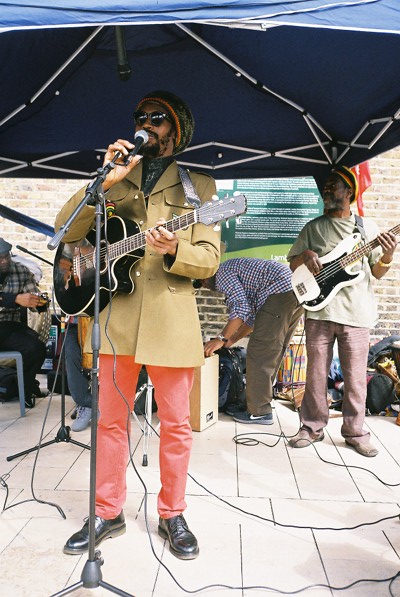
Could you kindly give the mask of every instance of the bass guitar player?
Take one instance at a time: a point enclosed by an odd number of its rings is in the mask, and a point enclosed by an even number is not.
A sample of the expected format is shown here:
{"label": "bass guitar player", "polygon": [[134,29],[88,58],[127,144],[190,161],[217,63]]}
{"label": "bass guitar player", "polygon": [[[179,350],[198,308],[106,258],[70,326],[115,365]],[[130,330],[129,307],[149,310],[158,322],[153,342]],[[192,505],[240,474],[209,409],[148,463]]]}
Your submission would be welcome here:
{"label": "bass guitar player", "polygon": [[[305,447],[324,438],[324,430],[330,417],[327,401],[327,377],[333,354],[333,344],[337,340],[339,356],[344,379],[343,420],[341,433],[346,443],[363,456],[371,457],[377,455],[378,451],[370,442],[370,434],[364,427],[366,391],[366,372],[369,344],[369,331],[376,323],[377,313],[371,281],[373,277],[379,280],[390,269],[397,243],[396,230],[380,233],[376,223],[369,219],[356,217],[350,208],[357,196],[357,180],[353,172],[345,166],[337,166],[330,174],[323,188],[324,214],[306,224],[288,254],[288,260],[293,273],[293,288],[298,297],[303,292],[306,297],[307,280],[301,287],[300,277],[295,273],[298,268],[307,269],[309,277],[321,282],[321,274],[324,270],[325,255],[335,251],[338,245],[353,235],[359,235],[361,246],[370,243],[369,250],[364,254],[360,253],[351,265],[351,274],[348,280],[341,279],[338,290],[331,293],[328,299],[323,298],[319,304],[311,302],[311,309],[307,310],[306,329],[307,370],[305,391],[301,409],[301,427],[298,434],[288,442],[295,448]],[[329,265],[326,270],[338,267],[337,260],[332,259],[333,265]]]}

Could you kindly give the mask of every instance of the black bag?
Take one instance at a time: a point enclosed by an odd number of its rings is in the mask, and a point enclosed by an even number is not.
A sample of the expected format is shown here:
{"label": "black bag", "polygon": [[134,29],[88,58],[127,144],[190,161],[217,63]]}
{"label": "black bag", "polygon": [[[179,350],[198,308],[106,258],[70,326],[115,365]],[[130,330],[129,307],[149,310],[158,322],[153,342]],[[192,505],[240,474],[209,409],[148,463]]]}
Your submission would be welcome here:
{"label": "black bag", "polygon": [[386,407],[393,403],[397,400],[394,383],[386,374],[374,373],[368,381],[367,386],[366,406],[371,414],[378,414],[386,409]]}
{"label": "black bag", "polygon": [[244,405],[245,401],[246,379],[246,349],[243,347],[233,347],[229,348],[222,348],[215,352],[219,355],[219,381],[218,404],[219,410],[222,411],[229,405],[234,404],[239,404]]}
{"label": "black bag", "polygon": [[[54,390],[54,393],[62,394],[62,373],[58,372],[56,377],[56,371],[51,370],[47,372],[47,388],[50,392]],[[66,374],[64,379],[65,389],[65,394],[72,395],[69,389],[67,376]]]}
{"label": "black bag", "polygon": [[400,340],[400,335],[392,335],[378,342],[370,347],[368,355],[368,361],[367,363],[368,367],[373,367],[380,358],[386,356],[391,358],[392,354],[392,344],[396,341]]}
{"label": "black bag", "polygon": [[16,369],[11,367],[0,367],[0,400],[10,400],[16,398],[18,398],[19,394],[18,388],[17,373]]}

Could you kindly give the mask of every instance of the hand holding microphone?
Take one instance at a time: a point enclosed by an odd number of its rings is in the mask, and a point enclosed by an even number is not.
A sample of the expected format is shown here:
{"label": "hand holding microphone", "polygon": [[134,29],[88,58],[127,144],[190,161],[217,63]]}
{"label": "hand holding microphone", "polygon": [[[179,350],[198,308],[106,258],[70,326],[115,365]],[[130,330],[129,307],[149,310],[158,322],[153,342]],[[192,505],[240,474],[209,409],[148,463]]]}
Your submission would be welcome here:
{"label": "hand holding microphone", "polygon": [[149,137],[147,132],[143,129],[136,132],[134,139],[133,148],[129,150],[122,142],[122,140],[118,140],[113,146],[119,144],[127,149],[129,153],[124,154],[123,150],[118,150],[116,151],[112,161],[114,164],[119,158],[124,158],[123,165],[127,166],[130,162],[132,157],[136,156],[139,152],[141,148],[144,144],[148,142]]}
{"label": "hand holding microphone", "polygon": [[127,140],[119,139],[114,143],[109,145],[104,160],[104,164],[111,164],[112,168],[108,174],[103,184],[104,190],[108,190],[114,184],[123,180],[126,176],[137,164],[140,161],[139,158],[135,159],[141,148],[149,139],[147,132],[143,129],[136,132],[133,144]]}

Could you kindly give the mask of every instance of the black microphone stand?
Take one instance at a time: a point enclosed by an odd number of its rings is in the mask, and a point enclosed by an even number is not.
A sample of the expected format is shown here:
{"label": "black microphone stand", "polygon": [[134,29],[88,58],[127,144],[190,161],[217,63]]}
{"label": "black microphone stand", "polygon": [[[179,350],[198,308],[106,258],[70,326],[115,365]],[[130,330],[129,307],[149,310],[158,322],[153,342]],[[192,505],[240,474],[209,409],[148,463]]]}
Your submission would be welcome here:
{"label": "black microphone stand", "polygon": [[[64,442],[71,443],[80,447],[90,450],[90,446],[82,443],[72,438],[70,434],[70,427],[66,426],[65,415],[66,408],[65,407],[65,381],[66,371],[65,362],[66,358],[64,345],[65,335],[65,316],[64,313],[61,317],[61,324],[60,328],[61,334],[61,350],[60,354],[61,366],[61,425],[54,439],[46,442],[40,443],[33,447],[6,457],[6,461],[10,461],[24,455],[56,443]],[[36,256],[40,259],[44,260],[43,258]],[[18,248],[22,249],[21,247],[17,246]],[[29,252],[26,249],[25,252]],[[32,253],[32,255],[37,256]]]}
{"label": "black microphone stand", "polygon": [[95,534],[96,476],[97,430],[98,396],[99,383],[98,372],[99,351],[101,343],[100,338],[99,312],[100,302],[100,257],[101,239],[102,205],[104,201],[104,194],[102,184],[108,174],[114,167],[114,162],[121,155],[117,153],[112,161],[96,171],[98,175],[86,190],[85,196],[75,210],[49,243],[48,248],[53,250],[57,247],[68,230],[71,224],[85,205],[95,205],[95,252],[98,257],[95,261],[94,321],[91,339],[93,355],[92,372],[92,407],[91,430],[90,475],[89,502],[89,534],[88,559],[83,569],[80,581],[51,596],[52,597],[60,597],[71,593],[81,587],[92,588],[103,587],[112,592],[123,597],[135,597],[102,580],[102,573],[100,568],[104,562],[99,550],[95,550]]}

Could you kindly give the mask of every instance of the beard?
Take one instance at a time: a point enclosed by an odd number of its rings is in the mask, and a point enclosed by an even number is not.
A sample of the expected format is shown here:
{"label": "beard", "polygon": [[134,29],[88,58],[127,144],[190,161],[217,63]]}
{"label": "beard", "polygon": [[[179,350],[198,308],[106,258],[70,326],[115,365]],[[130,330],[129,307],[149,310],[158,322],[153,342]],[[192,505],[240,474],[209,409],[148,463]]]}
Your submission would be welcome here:
{"label": "beard", "polygon": [[148,141],[144,146],[142,150],[142,154],[147,157],[153,159],[159,157],[163,157],[168,149],[170,141],[172,138],[172,131],[161,137],[156,133],[147,131],[149,133],[151,141]]}
{"label": "beard", "polygon": [[332,212],[343,211],[344,207],[343,199],[339,198],[335,198],[334,194],[330,194],[326,194],[323,198],[324,204],[324,211],[327,212]]}

